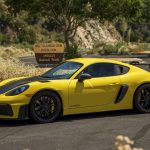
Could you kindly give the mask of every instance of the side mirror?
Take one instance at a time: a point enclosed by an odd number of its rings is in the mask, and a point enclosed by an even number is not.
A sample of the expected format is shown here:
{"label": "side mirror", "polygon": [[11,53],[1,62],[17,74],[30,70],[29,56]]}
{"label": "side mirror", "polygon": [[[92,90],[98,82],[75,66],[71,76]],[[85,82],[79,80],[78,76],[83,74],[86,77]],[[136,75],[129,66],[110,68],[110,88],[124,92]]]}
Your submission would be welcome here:
{"label": "side mirror", "polygon": [[89,74],[88,74],[84,73],[86,74],[81,74],[78,79],[79,82],[81,82],[87,79],[91,79],[93,77]]}

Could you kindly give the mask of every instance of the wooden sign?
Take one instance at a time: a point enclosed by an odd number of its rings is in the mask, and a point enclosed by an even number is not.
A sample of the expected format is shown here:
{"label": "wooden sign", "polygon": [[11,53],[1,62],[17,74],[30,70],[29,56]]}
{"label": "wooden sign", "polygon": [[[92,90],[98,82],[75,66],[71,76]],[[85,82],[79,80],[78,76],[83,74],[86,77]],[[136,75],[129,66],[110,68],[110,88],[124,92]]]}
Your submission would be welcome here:
{"label": "wooden sign", "polygon": [[34,50],[36,59],[39,64],[55,64],[59,63],[63,61],[64,48],[64,44],[62,43],[44,43],[40,44],[35,44],[34,46]]}

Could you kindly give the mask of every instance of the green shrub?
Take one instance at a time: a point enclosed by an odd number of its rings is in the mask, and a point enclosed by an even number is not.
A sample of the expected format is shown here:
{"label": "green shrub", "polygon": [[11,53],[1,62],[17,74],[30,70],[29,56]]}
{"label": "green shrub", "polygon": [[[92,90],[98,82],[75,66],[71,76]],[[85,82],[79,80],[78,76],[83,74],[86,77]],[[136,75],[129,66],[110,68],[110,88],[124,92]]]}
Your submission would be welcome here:
{"label": "green shrub", "polygon": [[96,43],[95,41],[94,48],[95,49],[96,49],[105,45],[105,43],[103,42],[97,41]]}
{"label": "green shrub", "polygon": [[118,54],[125,55],[129,54],[130,51],[128,47],[127,46],[123,46],[118,49]]}
{"label": "green shrub", "polygon": [[0,33],[0,44],[3,45],[7,45],[12,43],[13,41],[13,34],[11,33],[6,33],[4,34]]}
{"label": "green shrub", "polygon": [[67,59],[76,58],[81,56],[78,54],[78,45],[74,43],[73,45],[72,43],[72,45],[68,51],[66,52],[65,57]]}
{"label": "green shrub", "polygon": [[36,32],[31,28],[24,28],[20,30],[19,35],[18,37],[20,42],[22,43],[23,42],[28,42],[30,44],[34,44],[36,41]]}
{"label": "green shrub", "polygon": [[145,51],[149,51],[150,49],[150,43],[140,43],[141,49],[143,49]]}
{"label": "green shrub", "polygon": [[0,34],[0,44],[2,44],[3,38],[3,34],[1,32]]}
{"label": "green shrub", "polygon": [[107,45],[104,45],[102,50],[98,51],[100,54],[104,54],[108,55],[109,54],[116,53],[118,51],[114,48],[116,47],[110,44],[105,44]]}
{"label": "green shrub", "polygon": [[100,52],[98,53],[103,55],[104,53],[104,55],[113,54],[128,54],[129,52],[129,50],[127,44],[124,42],[118,42],[118,43],[114,45],[110,44],[108,44],[104,45],[102,49],[97,52]]}

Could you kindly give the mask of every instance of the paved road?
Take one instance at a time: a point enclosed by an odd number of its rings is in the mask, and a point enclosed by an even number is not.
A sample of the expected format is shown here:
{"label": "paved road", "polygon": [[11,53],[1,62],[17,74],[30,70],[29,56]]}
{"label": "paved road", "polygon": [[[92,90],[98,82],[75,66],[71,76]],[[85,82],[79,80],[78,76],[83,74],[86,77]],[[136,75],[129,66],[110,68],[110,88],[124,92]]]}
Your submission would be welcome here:
{"label": "paved road", "polygon": [[[21,62],[22,62],[26,65],[34,65],[40,67],[49,67],[47,68],[51,67],[49,68],[56,66],[54,65],[49,65],[51,64],[47,65],[38,65],[36,61],[35,56],[24,56],[26,57],[21,57],[19,58]],[[148,65],[140,65],[138,66],[148,71],[150,71],[150,69]],[[150,62],[150,58],[142,58],[143,61],[149,64]],[[89,55],[88,57],[95,57],[93,55]],[[99,57],[99,56],[100,55],[96,56]],[[106,56],[105,56],[106,58],[108,57]]]}
{"label": "paved road", "polygon": [[66,116],[60,119],[56,122],[47,124],[32,124],[28,121],[0,121],[0,150],[21,150],[25,149],[36,150],[111,150],[113,146],[114,142],[115,136],[122,134],[130,137],[135,140],[137,147],[142,147],[146,150],[150,150],[150,114],[136,114],[131,111],[116,111],[118,112],[101,113],[81,115]]}
{"label": "paved road", "polygon": [[18,59],[26,65],[36,65],[34,66],[38,65],[36,61],[35,56],[26,56],[22,57],[18,57],[20,58]]}

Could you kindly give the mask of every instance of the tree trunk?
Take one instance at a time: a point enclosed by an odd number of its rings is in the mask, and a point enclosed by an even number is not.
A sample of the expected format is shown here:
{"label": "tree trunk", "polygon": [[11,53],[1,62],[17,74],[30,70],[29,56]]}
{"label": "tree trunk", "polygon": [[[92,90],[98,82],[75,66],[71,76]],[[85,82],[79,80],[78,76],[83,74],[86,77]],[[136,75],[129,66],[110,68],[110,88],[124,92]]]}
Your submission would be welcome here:
{"label": "tree trunk", "polygon": [[66,53],[68,53],[70,48],[69,39],[68,31],[64,31],[64,37],[66,48]]}

